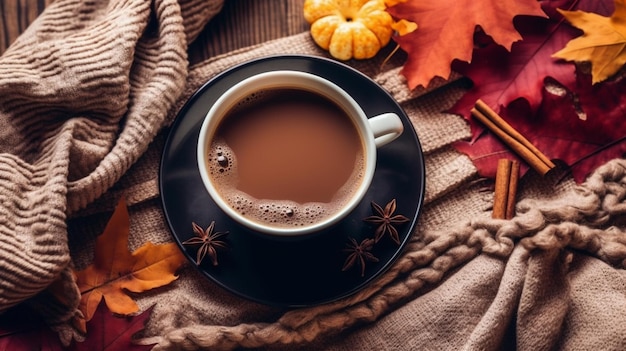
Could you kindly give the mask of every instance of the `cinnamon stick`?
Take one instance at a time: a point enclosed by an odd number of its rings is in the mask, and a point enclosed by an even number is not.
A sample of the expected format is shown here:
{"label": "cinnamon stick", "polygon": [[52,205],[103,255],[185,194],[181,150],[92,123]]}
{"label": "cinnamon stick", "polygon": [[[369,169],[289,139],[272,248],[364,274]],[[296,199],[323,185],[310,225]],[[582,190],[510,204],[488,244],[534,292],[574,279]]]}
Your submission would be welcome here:
{"label": "cinnamon stick", "polygon": [[554,163],[551,161],[539,150],[522,135],[517,131],[485,103],[479,99],[476,103],[474,108],[471,110],[471,114],[482,123],[514,151],[518,156],[526,161],[528,165],[542,175],[544,175],[551,169],[555,167]]}
{"label": "cinnamon stick", "polygon": [[510,167],[510,160],[506,159],[501,159],[498,161],[495,181],[495,187],[493,203],[492,218],[505,219],[506,215],[506,209],[508,201],[509,181],[511,168]]}
{"label": "cinnamon stick", "polygon": [[519,162],[507,159],[499,159],[497,167],[495,185],[494,200],[492,214],[492,218],[505,219],[510,219],[514,217],[515,211],[515,206],[517,189],[519,177]]}
{"label": "cinnamon stick", "polygon": [[519,162],[515,161],[511,161],[510,168],[509,184],[507,196],[507,203],[506,208],[505,219],[510,219],[514,217],[515,213],[515,209],[517,190],[519,178]]}

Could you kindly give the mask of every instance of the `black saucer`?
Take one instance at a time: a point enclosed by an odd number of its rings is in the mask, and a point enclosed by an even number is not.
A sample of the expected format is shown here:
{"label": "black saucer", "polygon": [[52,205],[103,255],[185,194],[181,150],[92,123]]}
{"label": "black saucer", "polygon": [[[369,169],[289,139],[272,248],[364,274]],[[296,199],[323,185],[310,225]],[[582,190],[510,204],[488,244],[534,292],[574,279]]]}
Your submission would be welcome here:
{"label": "black saucer", "polygon": [[[193,236],[192,221],[205,228],[215,220],[215,231],[229,231],[225,239],[228,247],[217,251],[219,265],[213,266],[208,255],[198,267],[203,274],[226,289],[238,295],[261,303],[287,307],[308,306],[332,301],[354,293],[382,274],[399,256],[416,224],[423,200],[425,187],[425,168],[421,146],[413,128],[405,113],[387,92],[366,76],[346,65],[327,59],[309,56],[277,56],[258,59],[234,67],[213,78],[194,94],[180,112],[172,126],[162,156],[159,181],[163,210],[175,240],[194,266],[197,248],[181,243]],[[197,169],[196,152],[198,133],[205,114],[221,94],[231,86],[252,75],[273,70],[293,70],[313,73],[332,81],[341,86],[359,102],[368,116],[389,112],[396,112],[403,121],[405,130],[399,138],[379,149],[377,167],[371,186],[360,205],[345,219],[337,225],[304,238],[285,240],[270,238],[243,228],[221,211],[206,192]],[[395,243],[387,234],[371,250],[379,262],[367,261],[363,277],[358,261],[349,269],[342,271],[349,253],[344,250],[352,237],[359,243],[366,238],[373,238],[376,226],[362,220],[374,213],[371,206],[372,200],[383,207],[394,198],[397,202],[396,214],[407,216],[410,221],[397,225],[400,244]]]}

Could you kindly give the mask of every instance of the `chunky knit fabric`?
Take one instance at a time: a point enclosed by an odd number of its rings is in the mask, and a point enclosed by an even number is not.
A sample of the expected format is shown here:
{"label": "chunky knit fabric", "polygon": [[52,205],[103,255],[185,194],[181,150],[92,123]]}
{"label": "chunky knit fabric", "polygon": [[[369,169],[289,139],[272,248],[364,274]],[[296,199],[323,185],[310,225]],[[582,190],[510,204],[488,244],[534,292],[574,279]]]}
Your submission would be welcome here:
{"label": "chunky knit fabric", "polygon": [[[155,350],[311,349],[322,350],[471,350],[626,349],[626,222],[626,161],[619,158],[600,168],[581,187],[557,173],[543,178],[531,173],[522,180],[516,218],[507,221],[489,218],[493,193],[488,182],[479,178],[470,160],[452,149],[453,142],[469,137],[469,128],[460,117],[444,113],[466,90],[462,80],[439,81],[427,89],[409,91],[399,72],[402,59],[397,56],[383,65],[383,57],[349,64],[376,80],[403,106],[416,130],[425,153],[427,176],[426,204],[418,226],[404,254],[389,271],[357,294],[336,302],[310,308],[286,310],[261,305],[236,297],[210,282],[189,265],[182,269],[178,280],[166,287],[135,296],[143,310],[155,306],[140,342],[155,345]],[[24,300],[41,307],[42,313],[66,340],[72,336],[64,322],[74,315],[78,297],[70,267],[81,269],[92,262],[94,238],[101,232],[120,196],[126,196],[131,218],[129,250],[148,242],[172,241],[159,204],[157,170],[167,128],[188,97],[207,80],[233,65],[266,55],[289,54],[325,55],[305,33],[237,51],[186,67],[187,45],[222,4],[218,2],[161,0],[152,2],[125,0],[105,2],[57,0],[0,59],[0,118],[3,124],[0,143],[0,312]],[[54,282],[53,293],[41,291]]]}

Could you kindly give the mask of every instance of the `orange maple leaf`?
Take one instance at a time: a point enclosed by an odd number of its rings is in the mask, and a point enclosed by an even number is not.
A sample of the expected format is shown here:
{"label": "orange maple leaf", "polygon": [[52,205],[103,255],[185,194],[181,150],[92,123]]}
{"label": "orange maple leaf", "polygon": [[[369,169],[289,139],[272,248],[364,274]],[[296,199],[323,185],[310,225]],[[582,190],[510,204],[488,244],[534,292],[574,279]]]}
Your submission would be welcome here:
{"label": "orange maple leaf", "polygon": [[591,62],[593,84],[606,80],[620,70],[626,63],[626,2],[622,0],[615,0],[615,11],[611,17],[605,17],[597,14],[580,11],[572,11],[558,10],[570,23],[584,32],[582,36],[569,41],[565,48],[555,53],[553,57],[564,59],[569,61],[582,62],[587,61]]}
{"label": "orange maple leaf", "polygon": [[394,17],[411,21],[417,24],[418,30],[403,36],[393,38],[408,55],[407,61],[402,70],[402,74],[407,78],[409,87],[412,89],[418,86],[427,86],[434,77],[449,79],[452,61],[456,59],[467,62],[471,60],[474,43],[473,39],[477,25],[496,42],[510,51],[512,44],[522,38],[519,32],[514,28],[513,17],[520,15],[547,17],[537,0],[409,0],[386,9]]}
{"label": "orange maple leaf", "polygon": [[76,272],[77,282],[81,295],[80,309],[88,322],[92,317],[103,297],[109,310],[118,314],[127,315],[140,310],[135,302],[124,290],[137,293],[166,285],[177,279],[175,272],[186,260],[176,245],[172,243],[155,245],[149,241],[132,253],[128,250],[129,220],[128,209],[123,198],[117,206],[103,233],[97,239],[94,260],[92,264],[83,270]]}

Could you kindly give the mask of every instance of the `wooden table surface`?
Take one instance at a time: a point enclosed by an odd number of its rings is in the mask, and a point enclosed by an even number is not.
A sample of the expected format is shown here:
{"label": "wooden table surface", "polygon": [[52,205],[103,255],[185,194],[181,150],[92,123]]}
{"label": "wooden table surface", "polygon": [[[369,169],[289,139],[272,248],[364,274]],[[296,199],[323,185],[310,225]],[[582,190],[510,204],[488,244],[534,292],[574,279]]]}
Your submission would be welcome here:
{"label": "wooden table surface", "polygon": [[[261,43],[265,41],[299,33],[308,30],[308,25],[305,21],[302,14],[302,8],[304,0],[225,0],[223,9],[207,26],[203,32],[190,47],[190,62],[194,62],[239,48]],[[0,0],[0,55],[4,52],[9,46],[37,17],[53,0]]]}

